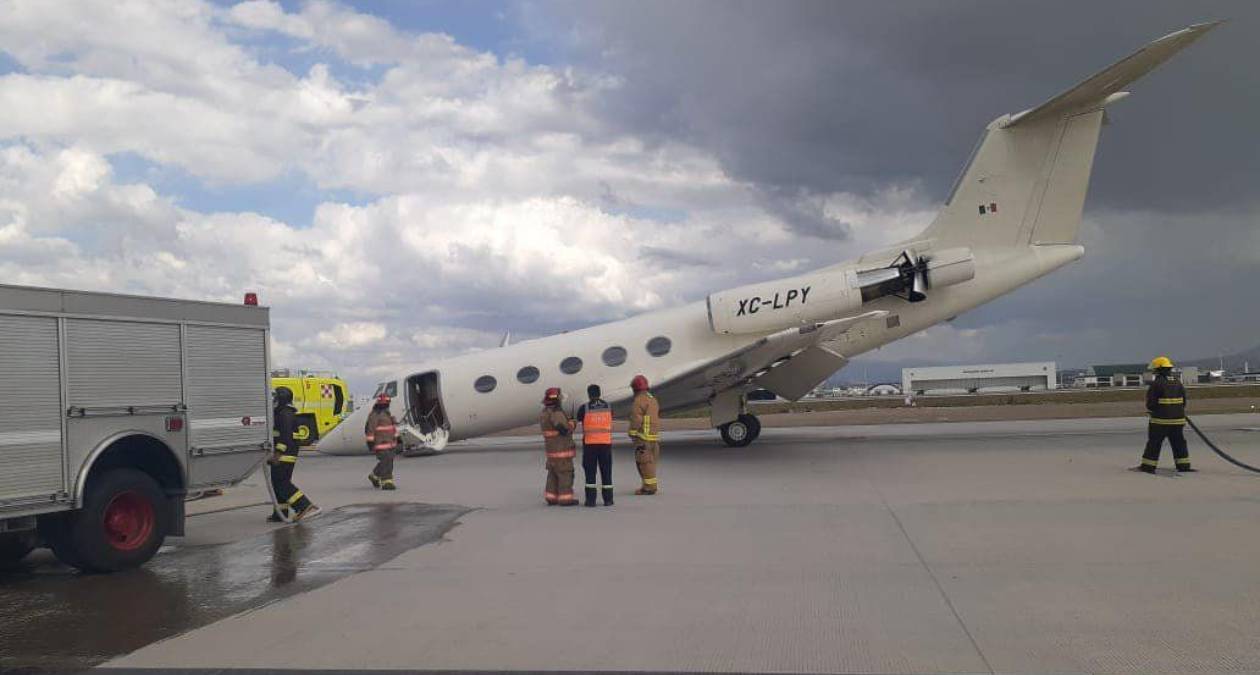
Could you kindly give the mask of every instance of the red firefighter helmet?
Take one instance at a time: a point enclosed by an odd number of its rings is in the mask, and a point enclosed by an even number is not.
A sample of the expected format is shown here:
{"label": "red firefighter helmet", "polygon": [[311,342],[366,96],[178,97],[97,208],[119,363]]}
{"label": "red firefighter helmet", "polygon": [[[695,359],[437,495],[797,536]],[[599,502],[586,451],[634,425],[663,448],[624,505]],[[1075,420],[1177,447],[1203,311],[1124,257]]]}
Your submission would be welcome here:
{"label": "red firefighter helmet", "polygon": [[559,403],[561,396],[561,389],[557,387],[551,387],[546,390],[543,400],[543,403],[547,405],[554,405]]}
{"label": "red firefighter helmet", "polygon": [[631,387],[634,392],[646,391],[649,387],[648,379],[643,374],[638,374],[631,380]]}
{"label": "red firefighter helmet", "polygon": [[381,406],[388,407],[392,400],[390,396],[385,393],[381,393],[376,397],[375,402],[375,406]]}

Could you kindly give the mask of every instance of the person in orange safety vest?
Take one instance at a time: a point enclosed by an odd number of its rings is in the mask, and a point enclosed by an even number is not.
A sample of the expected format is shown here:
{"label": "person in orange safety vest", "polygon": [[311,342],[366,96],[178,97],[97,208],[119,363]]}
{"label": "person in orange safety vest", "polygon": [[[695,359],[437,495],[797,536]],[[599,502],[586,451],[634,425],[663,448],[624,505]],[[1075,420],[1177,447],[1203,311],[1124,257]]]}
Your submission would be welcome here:
{"label": "person in orange safety vest", "polygon": [[[605,506],[611,506],[614,502],[612,475],[612,411],[610,405],[601,398],[601,389],[597,384],[590,384],[587,389],[589,401],[580,407],[576,416],[582,427],[582,439],[583,445],[582,462],[585,478],[585,506],[594,508],[597,489],[602,488],[602,498]],[[597,467],[602,479],[602,486],[596,482]]]}
{"label": "person in orange safety vest", "polygon": [[573,506],[577,503],[573,493],[575,445],[572,436],[576,423],[567,416],[561,408],[561,390],[553,387],[546,390],[543,401],[544,407],[539,418],[545,446],[547,478],[544,496],[548,505]]}
{"label": "person in orange safety vest", "polygon": [[396,490],[393,476],[394,460],[398,445],[398,430],[396,421],[390,412],[391,397],[383,393],[377,396],[374,406],[365,423],[365,440],[368,447],[377,457],[377,464],[367,478],[374,487],[384,490]]}

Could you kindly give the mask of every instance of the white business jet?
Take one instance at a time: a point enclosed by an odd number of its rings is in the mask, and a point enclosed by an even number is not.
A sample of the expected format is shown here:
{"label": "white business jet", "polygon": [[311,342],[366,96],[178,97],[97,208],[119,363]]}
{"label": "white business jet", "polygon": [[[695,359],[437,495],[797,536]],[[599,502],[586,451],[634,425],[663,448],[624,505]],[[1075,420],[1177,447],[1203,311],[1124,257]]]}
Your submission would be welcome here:
{"label": "white business jet", "polygon": [[[729,446],[746,446],[758,437],[761,423],[746,409],[746,393],[761,387],[789,400],[797,400],[858,355],[948,320],[1077,260],[1085,251],[1076,240],[1105,107],[1129,95],[1123,89],[1220,24],[1210,23],[1192,26],[1165,36],[1038,107],[992,120],[937,217],[919,236],[854,260],[793,277],[716,292],[699,302],[539,339],[442,360],[401,372],[377,387],[392,397],[392,413],[401,420],[407,447],[438,452],[448,443],[534,423],[546,387],[561,387],[570,408],[583,399],[587,384],[597,383],[621,414],[631,398],[630,381],[635,374],[645,374],[664,411],[708,405],[711,423]],[[318,451],[335,454],[368,453],[362,434],[367,406],[317,442]]]}

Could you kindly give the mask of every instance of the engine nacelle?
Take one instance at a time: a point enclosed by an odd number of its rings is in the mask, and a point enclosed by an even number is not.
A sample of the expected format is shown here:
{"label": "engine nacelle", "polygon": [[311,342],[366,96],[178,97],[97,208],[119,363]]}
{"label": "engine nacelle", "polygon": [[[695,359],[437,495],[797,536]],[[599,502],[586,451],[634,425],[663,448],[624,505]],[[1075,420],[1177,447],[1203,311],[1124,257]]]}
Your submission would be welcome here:
{"label": "engine nacelle", "polygon": [[862,304],[862,295],[852,282],[856,278],[851,270],[842,269],[750,285],[711,294],[707,299],[709,318],[712,329],[719,334],[740,334],[768,332],[838,318],[860,308]]}
{"label": "engine nacelle", "polygon": [[932,288],[940,288],[972,280],[975,275],[975,269],[974,256],[969,248],[960,247],[945,249],[933,254],[927,263],[928,280]]}
{"label": "engine nacelle", "polygon": [[860,310],[864,302],[871,302],[886,296],[896,296],[912,302],[926,301],[928,290],[967,282],[975,277],[975,264],[970,248],[960,247],[917,255],[908,249],[887,266],[864,270],[845,268],[818,272],[785,279],[749,285],[712,294],[706,298],[711,329],[720,334],[763,333],[841,318]]}

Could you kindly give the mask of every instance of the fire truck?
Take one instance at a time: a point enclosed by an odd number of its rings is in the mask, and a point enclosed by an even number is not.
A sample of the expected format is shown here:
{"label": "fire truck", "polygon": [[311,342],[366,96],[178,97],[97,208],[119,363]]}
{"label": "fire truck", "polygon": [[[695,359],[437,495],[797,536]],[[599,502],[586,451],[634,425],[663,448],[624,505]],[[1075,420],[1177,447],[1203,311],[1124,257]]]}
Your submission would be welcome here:
{"label": "fire truck", "polygon": [[271,410],[268,377],[269,314],[251,294],[239,305],[0,285],[0,492],[0,564],[14,564],[37,546],[48,546],[62,562],[87,571],[107,572],[138,566],[153,557],[166,537],[184,534],[184,499],[189,493],[232,486],[244,480],[264,462],[271,449]]}

